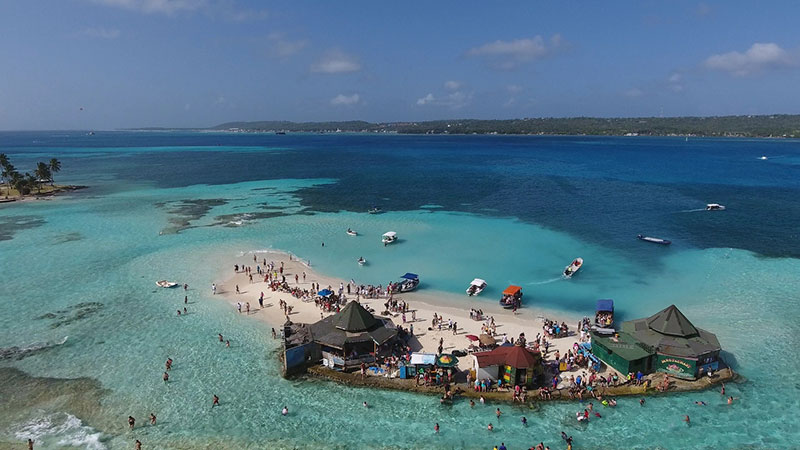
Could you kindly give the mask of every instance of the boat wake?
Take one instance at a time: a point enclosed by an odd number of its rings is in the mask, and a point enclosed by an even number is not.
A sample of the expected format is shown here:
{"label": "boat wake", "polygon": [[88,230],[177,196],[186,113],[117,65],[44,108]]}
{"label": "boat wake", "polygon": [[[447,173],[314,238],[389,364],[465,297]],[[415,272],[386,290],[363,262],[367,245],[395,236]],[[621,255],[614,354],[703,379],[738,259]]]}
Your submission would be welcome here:
{"label": "boat wake", "polygon": [[0,360],[7,359],[21,360],[22,359],[37,353],[62,345],[67,342],[68,336],[65,336],[64,338],[56,342],[35,343],[25,347],[13,346],[0,348]]}
{"label": "boat wake", "polygon": [[698,209],[682,210],[678,212],[684,213],[695,212],[706,211],[706,208],[698,208]]}
{"label": "boat wake", "polygon": [[21,425],[18,430],[14,433],[16,438],[22,440],[32,439],[39,446],[46,448],[60,448],[64,447],[96,450],[108,448],[101,442],[102,434],[90,427],[83,424],[80,419],[70,414],[62,413],[56,413],[37,418]]}
{"label": "boat wake", "polygon": [[564,279],[564,278],[560,276],[554,278],[542,281],[529,282],[528,285],[538,285],[547,284],[559,281]]}

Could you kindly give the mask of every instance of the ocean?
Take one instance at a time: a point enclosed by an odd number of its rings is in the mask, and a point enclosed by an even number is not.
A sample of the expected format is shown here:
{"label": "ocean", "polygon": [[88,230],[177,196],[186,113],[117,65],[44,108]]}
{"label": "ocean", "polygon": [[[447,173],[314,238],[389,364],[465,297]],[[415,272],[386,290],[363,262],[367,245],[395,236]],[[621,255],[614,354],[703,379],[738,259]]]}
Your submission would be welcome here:
{"label": "ocean", "polygon": [[[55,181],[90,186],[57,199],[0,206],[0,399],[0,446],[33,437],[41,448],[131,448],[137,438],[148,448],[490,448],[503,442],[511,449],[527,448],[540,442],[562,449],[561,430],[574,437],[576,448],[793,448],[800,440],[793,418],[800,414],[799,361],[793,355],[800,331],[798,291],[800,284],[800,142],[793,140],[627,137],[429,136],[338,134],[242,134],[185,132],[53,132],[0,132],[0,148],[17,168],[31,170],[38,160],[60,159],[64,168]],[[576,403],[541,404],[533,408],[505,405],[498,424],[492,404],[471,408],[463,402],[448,407],[427,396],[364,389],[279,376],[278,346],[263,323],[236,315],[225,302],[215,301],[209,287],[253,251],[282,249],[309,261],[320,272],[365,283],[385,284],[406,272],[420,273],[421,289],[437,293],[445,304],[466,304],[464,290],[473,277],[485,278],[490,285],[476,302],[490,311],[506,284],[522,285],[526,301],[556,317],[576,318],[592,314],[596,299],[613,298],[619,320],[642,318],[674,303],[697,326],[718,334],[726,360],[744,379],[725,388],[737,399],[731,407],[717,391],[649,397],[644,407],[631,397],[587,425],[575,422]],[[157,289],[153,281],[165,278],[189,283],[189,315],[176,317],[184,292]],[[571,281],[560,280],[560,270],[578,255],[586,264]],[[637,241],[637,233],[673,240],[669,248]],[[385,249],[379,242],[381,233],[396,230],[402,241]],[[168,386],[160,380],[167,356],[175,361]],[[704,212],[706,202],[726,205],[727,211]],[[539,316],[530,315],[532,336],[542,327]],[[218,345],[217,332],[231,340],[231,349]],[[158,415],[158,426],[144,426],[151,411]],[[127,416],[137,417],[137,429],[128,431]],[[222,407],[210,409],[213,394],[219,395]],[[354,261],[361,255],[371,263],[361,268]],[[358,239],[345,235],[346,228],[358,229]],[[383,214],[366,214],[372,206],[382,207]],[[291,409],[288,418],[279,413],[285,404]]]}

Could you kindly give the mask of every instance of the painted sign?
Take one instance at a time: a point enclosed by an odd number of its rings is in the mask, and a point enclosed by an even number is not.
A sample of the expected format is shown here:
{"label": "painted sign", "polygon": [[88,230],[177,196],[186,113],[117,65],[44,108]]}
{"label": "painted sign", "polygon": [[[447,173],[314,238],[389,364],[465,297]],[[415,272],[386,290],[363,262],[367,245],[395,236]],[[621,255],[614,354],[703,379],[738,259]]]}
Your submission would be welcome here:
{"label": "painted sign", "polygon": [[657,370],[663,372],[680,377],[694,378],[696,374],[696,361],[659,354],[658,359]]}

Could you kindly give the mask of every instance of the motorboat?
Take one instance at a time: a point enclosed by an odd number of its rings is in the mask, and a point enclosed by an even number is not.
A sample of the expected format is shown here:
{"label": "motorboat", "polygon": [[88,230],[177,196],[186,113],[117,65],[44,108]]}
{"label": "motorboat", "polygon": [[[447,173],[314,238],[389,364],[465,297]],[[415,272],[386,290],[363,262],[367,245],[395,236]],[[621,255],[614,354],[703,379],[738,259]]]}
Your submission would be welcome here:
{"label": "motorboat", "polygon": [[382,212],[381,208],[375,206],[368,210],[369,215],[370,214],[378,214]]}
{"label": "motorboat", "polygon": [[156,286],[163,288],[173,288],[178,286],[178,282],[172,282],[165,280],[160,280],[156,282]]}
{"label": "motorboat", "polygon": [[486,288],[487,284],[485,280],[476,278],[470,283],[470,285],[465,292],[470,296],[478,295]]}
{"label": "motorboat", "polygon": [[388,245],[390,243],[396,242],[398,238],[397,237],[397,233],[393,231],[385,232],[382,236],[382,241],[384,245]]}
{"label": "motorboat", "polygon": [[501,298],[499,302],[501,307],[505,309],[510,309],[519,308],[521,305],[521,301],[523,294],[520,286],[513,285],[509,285],[503,292]]}
{"label": "motorboat", "polygon": [[640,234],[636,236],[640,240],[647,242],[663,245],[670,245],[672,241],[659,238],[646,236]]}
{"label": "motorboat", "polygon": [[367,262],[367,260],[362,257],[360,257],[357,261],[360,266],[364,266]]}
{"label": "motorboat", "polygon": [[572,263],[565,268],[563,275],[566,278],[570,278],[582,267],[583,263],[583,259],[579,257],[575,259]]}
{"label": "motorboat", "polygon": [[722,205],[715,203],[709,203],[711,204],[707,204],[706,209],[708,211],[721,211],[726,209],[726,207]]}
{"label": "motorboat", "polygon": [[352,236],[356,236],[359,234],[356,231],[349,228],[348,228],[346,232],[348,235]]}
{"label": "motorboat", "polygon": [[401,279],[397,282],[395,284],[394,292],[408,292],[412,291],[417,288],[420,282],[418,275],[413,273],[407,273],[400,277]]}
{"label": "motorboat", "polygon": [[766,156],[762,156],[761,155],[760,160],[766,160],[769,158]]}
{"label": "motorboat", "polygon": [[595,326],[591,329],[600,334],[614,334],[615,332],[613,327],[614,321],[614,303],[612,299],[601,299],[596,302]]}

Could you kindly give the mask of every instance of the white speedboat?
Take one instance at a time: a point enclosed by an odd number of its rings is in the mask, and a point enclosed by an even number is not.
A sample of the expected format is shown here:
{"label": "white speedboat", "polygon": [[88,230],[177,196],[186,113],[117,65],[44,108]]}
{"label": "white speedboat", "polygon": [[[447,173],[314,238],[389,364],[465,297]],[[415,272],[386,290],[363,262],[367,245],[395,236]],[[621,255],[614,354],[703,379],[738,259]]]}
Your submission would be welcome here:
{"label": "white speedboat", "polygon": [[646,236],[639,234],[641,235],[636,235],[638,239],[643,241],[662,245],[670,245],[672,241],[668,240],[654,237]]}
{"label": "white speedboat", "polygon": [[572,263],[565,268],[563,275],[566,278],[570,278],[582,267],[583,263],[583,259],[579,257],[575,259]]}
{"label": "white speedboat", "polygon": [[165,280],[160,280],[156,282],[157,287],[168,288],[173,288],[178,286],[178,283]]}
{"label": "white speedboat", "polygon": [[761,155],[760,160],[766,160],[769,158],[766,156],[762,156]]}
{"label": "white speedboat", "polygon": [[368,210],[368,213],[371,214],[378,214],[382,212],[381,208],[380,208],[376,206]]}
{"label": "white speedboat", "polygon": [[357,261],[360,266],[364,266],[367,262],[367,260],[362,257],[360,257]]}
{"label": "white speedboat", "polygon": [[471,282],[469,287],[467,288],[466,293],[470,296],[478,295],[486,288],[487,284],[484,280],[476,278]]}
{"label": "white speedboat", "polygon": [[707,204],[706,209],[708,211],[721,211],[726,209],[726,207],[722,205],[715,203],[709,203],[711,204]]}
{"label": "white speedboat", "polygon": [[348,235],[352,236],[356,236],[359,234],[356,231],[349,228],[348,228],[346,232]]}
{"label": "white speedboat", "polygon": [[385,232],[382,236],[382,241],[384,245],[388,245],[390,243],[396,242],[398,238],[397,237],[397,233],[393,231]]}

